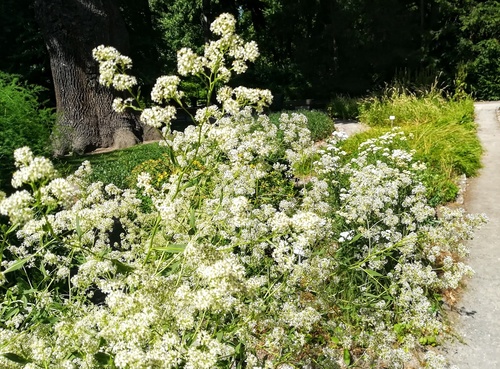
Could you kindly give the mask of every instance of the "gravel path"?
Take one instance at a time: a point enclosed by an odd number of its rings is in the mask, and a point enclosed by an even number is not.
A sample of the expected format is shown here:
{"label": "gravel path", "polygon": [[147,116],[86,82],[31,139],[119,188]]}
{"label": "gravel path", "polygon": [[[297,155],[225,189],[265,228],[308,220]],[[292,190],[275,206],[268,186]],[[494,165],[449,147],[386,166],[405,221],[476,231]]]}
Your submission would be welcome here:
{"label": "gravel path", "polygon": [[335,129],[338,131],[346,133],[347,135],[351,135],[357,133],[362,132],[368,129],[369,128],[365,125],[357,121],[353,120],[337,120],[336,118],[335,123]]}
{"label": "gravel path", "polygon": [[463,342],[453,342],[442,348],[451,364],[449,368],[472,369],[500,369],[500,124],[497,117],[500,102],[475,103],[478,134],[485,151],[483,158],[483,167],[478,177],[472,179],[465,195],[465,209],[471,213],[485,213],[489,219],[488,224],[478,231],[474,240],[469,243],[471,254],[468,262],[476,272],[473,278],[467,281],[467,286],[462,297],[451,314],[451,318],[455,323],[458,333],[463,337]]}

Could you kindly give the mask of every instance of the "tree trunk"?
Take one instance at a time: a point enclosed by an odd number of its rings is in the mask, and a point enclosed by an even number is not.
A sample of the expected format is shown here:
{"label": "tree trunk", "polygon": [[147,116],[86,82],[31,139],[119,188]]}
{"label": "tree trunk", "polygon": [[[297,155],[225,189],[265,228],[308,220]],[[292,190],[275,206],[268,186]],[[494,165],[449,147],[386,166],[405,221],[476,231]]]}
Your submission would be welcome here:
{"label": "tree trunk", "polygon": [[128,54],[128,35],[118,8],[113,0],[34,0],[36,15],[42,30],[50,58],[56,98],[58,118],[54,134],[55,154],[60,155],[70,152],[81,153],[112,146],[117,148],[131,146],[142,138],[143,130],[137,118],[132,114],[120,114],[112,111],[113,92],[98,83],[98,66],[92,56],[92,49],[101,44],[113,46],[124,54]]}

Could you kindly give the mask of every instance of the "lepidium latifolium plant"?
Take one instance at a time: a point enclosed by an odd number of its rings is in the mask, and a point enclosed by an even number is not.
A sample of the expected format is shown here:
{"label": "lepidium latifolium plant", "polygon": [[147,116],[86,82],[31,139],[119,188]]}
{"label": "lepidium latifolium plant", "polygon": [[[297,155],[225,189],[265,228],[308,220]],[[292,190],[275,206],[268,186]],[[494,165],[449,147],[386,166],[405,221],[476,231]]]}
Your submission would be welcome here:
{"label": "lepidium latifolium plant", "polygon": [[[342,136],[336,133],[322,147],[313,143],[303,114],[283,114],[278,123],[272,123],[262,111],[273,99],[269,91],[227,86],[231,75],[241,73],[258,57],[257,45],[235,35],[235,18],[223,13],[210,27],[218,39],[206,44],[203,56],[185,48],[178,52],[178,76],[161,76],[152,90],[153,107],[142,107],[133,91],[136,79],[125,74],[132,61],[111,47],[98,46],[93,53],[100,66],[102,84],[132,93],[130,99],[116,99],[115,110],[138,109],[144,123],[161,128],[168,151],[166,176],[159,186],[150,173],[139,174],[137,186],[153,205],[145,212],[135,190],[89,182],[90,165],[86,163],[73,175],[61,179],[48,159],[35,157],[27,147],[15,151],[17,169],[11,184],[19,191],[0,198],[1,238],[0,368],[107,368],[240,369],[336,368],[367,365],[402,368],[410,358],[429,368],[443,367],[445,361],[430,349],[450,332],[440,317],[440,294],[455,287],[470,269],[460,261],[468,253],[462,241],[471,238],[473,230],[484,218],[449,211],[438,217],[426,201],[424,188],[418,180],[424,167],[413,159],[412,153],[396,148],[406,137],[397,130],[363,144],[357,156],[349,159],[341,148]],[[178,107],[184,107],[180,77],[195,75],[206,83],[208,105],[192,115],[193,124],[181,132],[169,129]],[[312,173],[299,180],[296,170],[303,162],[314,162]]]}

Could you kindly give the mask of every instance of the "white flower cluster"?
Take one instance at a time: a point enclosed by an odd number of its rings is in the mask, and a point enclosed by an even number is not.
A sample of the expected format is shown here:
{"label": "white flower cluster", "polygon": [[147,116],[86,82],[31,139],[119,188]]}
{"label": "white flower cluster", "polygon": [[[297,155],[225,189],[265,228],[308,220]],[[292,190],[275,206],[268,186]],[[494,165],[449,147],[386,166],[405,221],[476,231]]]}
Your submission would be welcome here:
{"label": "white flower cluster", "polygon": [[[247,69],[247,62],[254,62],[259,54],[257,45],[254,41],[245,43],[235,32],[236,19],[231,15],[224,12],[211,24],[211,30],[221,38],[206,44],[203,56],[199,56],[188,48],[183,48],[177,52],[178,64],[178,73],[182,76],[194,75],[206,80],[210,90],[208,94],[210,100],[211,91],[221,82],[225,83],[230,79],[232,71],[238,74],[244,73]],[[101,45],[93,50],[93,56],[99,63],[100,83],[106,86],[111,86],[118,90],[127,90],[133,95],[131,88],[138,83],[135,78],[124,73],[133,65],[131,59],[122,55],[114,48]],[[257,112],[262,112],[265,107],[270,105],[273,97],[269,91],[239,87],[233,90],[226,86],[219,90],[217,99],[222,106],[225,113],[235,114],[245,106],[254,106]],[[152,101],[157,104],[167,103],[171,100],[183,107],[182,99],[185,94],[179,90],[180,80],[179,76],[162,76],[157,79],[151,93]],[[173,106],[154,106],[143,110],[141,120],[146,124],[159,128],[163,126],[164,137],[168,135],[170,121],[175,118],[176,113]],[[143,109],[134,106],[134,101],[139,97],[124,99],[119,97],[114,99],[112,107],[116,112],[123,112],[128,108],[139,110]],[[202,124],[210,120],[213,116],[199,112],[194,118],[194,123]],[[227,57],[231,58],[231,65],[227,65]]]}
{"label": "white flower cluster", "polygon": [[217,120],[221,118],[222,117],[222,113],[216,105],[212,105],[204,108],[199,108],[196,113],[194,118],[197,123],[201,125],[208,123],[212,120]]}
{"label": "white flower cluster", "polygon": [[[321,148],[312,144],[303,115],[283,115],[276,126],[265,115],[255,116],[249,108],[225,117],[215,105],[199,112],[200,121],[215,120],[215,124],[194,126],[171,135],[172,156],[180,166],[159,189],[153,188],[151,175],[143,174],[138,180],[153,203],[153,213],[142,213],[134,192],[120,190],[115,186],[84,182],[90,170],[86,163],[73,177],[53,179],[39,189],[41,205],[50,211],[43,217],[34,208],[34,196],[23,190],[1,199],[0,210],[18,225],[18,243],[8,246],[12,259],[2,261],[3,271],[15,268],[18,260],[24,260],[28,272],[40,266],[51,278],[45,293],[34,295],[29,305],[46,311],[62,302],[65,306],[49,336],[42,325],[22,330],[29,312],[20,310],[0,332],[0,342],[11,352],[31,352],[30,361],[50,367],[93,368],[102,353],[117,367],[211,368],[237,361],[243,355],[253,368],[276,368],[295,364],[318,348],[335,362],[343,354],[343,347],[364,346],[366,360],[379,360],[396,365],[409,359],[409,352],[419,345],[418,338],[444,330],[443,324],[433,312],[427,291],[452,288],[469,269],[453,255],[466,255],[461,240],[471,237],[473,228],[481,224],[483,219],[444,211],[438,220],[425,202],[425,189],[416,181],[418,169],[409,153],[388,149],[401,135],[397,131],[365,144],[357,157],[349,161],[340,147],[342,137],[335,136]],[[357,314],[364,331],[356,336],[337,314],[345,302],[345,263],[349,260],[348,275],[363,280],[350,303],[350,314]],[[313,175],[300,189],[294,183],[293,163],[307,156],[317,157],[318,176]],[[16,154],[18,165],[28,167],[37,159],[25,148]],[[317,332],[334,335],[341,346],[313,341]],[[391,299],[376,299],[383,284]],[[54,283],[68,292],[62,296],[50,283]],[[392,320],[404,327],[395,332]],[[439,359],[429,354],[429,365]]]}
{"label": "white flower cluster", "polygon": [[[224,13],[217,18],[211,25],[212,32],[221,38],[216,41],[212,41],[206,44],[203,56],[199,56],[190,49],[186,48],[181,49],[177,55],[177,69],[179,74],[183,76],[192,75],[201,75],[206,68],[212,75],[216,74],[219,81],[226,82],[230,79],[232,70],[237,74],[243,74],[248,69],[247,62],[254,62],[259,55],[257,44],[253,41],[245,43],[235,32],[236,19],[230,14]],[[227,66],[225,56],[226,54],[232,58],[231,64]]]}
{"label": "white flower cluster", "polygon": [[182,98],[183,94],[182,92],[178,91],[180,81],[179,77],[175,76],[163,76],[158,78],[152,90],[151,95],[152,100],[157,103],[161,103],[170,99],[173,99],[178,101]]}
{"label": "white flower cluster", "polygon": [[55,174],[55,170],[50,160],[43,157],[34,157],[30,149],[26,147],[15,150],[14,152],[15,164],[18,169],[13,175],[12,184],[13,188],[18,188],[25,184],[32,184],[36,182],[50,180]]}
{"label": "white flower cluster", "polygon": [[269,106],[272,102],[273,97],[270,90],[252,89],[241,86],[233,89],[225,85],[224,87],[220,88],[217,94],[217,99],[222,105],[224,111],[232,115],[236,115],[244,106],[253,106],[258,113],[262,113],[265,107]]}
{"label": "white flower cluster", "polygon": [[[232,368],[246,366],[252,369],[306,367],[319,359],[339,363],[347,352],[363,352],[357,359],[359,364],[401,367],[420,344],[418,340],[447,330],[435,312],[434,294],[455,286],[470,270],[460,259],[468,253],[462,241],[469,238],[485,219],[456,212],[441,211],[439,218],[427,203],[425,188],[418,180],[422,166],[415,162],[411,153],[396,148],[398,141],[407,138],[397,130],[361,144],[358,155],[351,159],[342,149],[343,136],[335,133],[322,147],[313,143],[304,114],[283,114],[276,124],[247,105],[260,110],[272,100],[268,91],[223,87],[216,92],[221,108],[213,105],[200,109],[193,117],[198,124],[167,134],[169,169],[160,185],[151,173],[140,174],[137,185],[152,204],[146,213],[135,191],[87,181],[90,169],[87,162],[69,178],[55,178],[50,162],[36,157],[27,149],[16,151],[16,184],[31,183],[31,189],[0,196],[0,214],[10,217],[8,226],[1,228],[5,250],[0,267],[5,324],[0,325],[0,346],[4,352],[24,356],[32,367],[95,368],[105,362],[116,368]],[[185,50],[180,53],[185,60],[178,73],[203,73],[202,68],[215,68],[227,51],[236,60],[251,60],[253,45],[241,43],[234,33],[235,19],[225,14],[212,25],[212,30],[223,38],[207,47],[204,58]],[[151,96],[157,104],[181,98],[177,76],[160,76]],[[177,110],[171,106],[145,108],[140,119],[153,126],[169,125]],[[97,48],[96,57],[125,67],[130,64],[112,49]],[[309,178],[298,181],[297,165],[315,160]],[[217,66],[218,82],[224,82],[230,69]],[[429,367],[439,367],[440,357],[427,353]],[[0,356],[0,367],[14,367],[8,356]],[[26,286],[37,286],[38,292],[28,292]],[[132,102],[116,101],[117,108]]]}
{"label": "white flower cluster", "polygon": [[108,46],[100,45],[93,50],[93,58],[99,62],[99,83],[108,87],[113,87],[117,90],[121,91],[130,89],[137,84],[136,78],[125,73],[126,70],[132,68],[132,60],[128,57],[122,55],[115,48]]}
{"label": "white flower cluster", "polygon": [[133,99],[131,98],[124,99],[120,98],[115,98],[113,101],[112,105],[112,109],[117,112],[122,113],[129,107],[133,107]]}
{"label": "white flower cluster", "polygon": [[25,190],[21,190],[8,197],[3,199],[0,203],[0,214],[10,217],[13,223],[22,223],[26,222],[32,218],[33,212],[31,206],[35,200],[32,195]]}
{"label": "white flower cluster", "polygon": [[74,184],[67,180],[62,178],[56,178],[49,182],[47,186],[42,187],[41,191],[42,195],[42,203],[49,205],[57,206],[61,203],[68,207],[72,204],[76,202],[81,192],[79,188]]}
{"label": "white flower cluster", "polygon": [[231,14],[227,13],[222,13],[224,14],[219,15],[217,19],[211,24],[210,29],[213,33],[220,36],[225,37],[231,36],[235,32],[236,24],[236,20]]}
{"label": "white flower cluster", "polygon": [[159,128],[163,125],[169,125],[172,120],[175,119],[177,111],[175,107],[171,106],[162,107],[156,106],[151,107],[153,108],[147,108],[143,110],[140,117],[141,121],[146,124],[150,126]]}
{"label": "white flower cluster", "polygon": [[203,71],[204,65],[203,58],[199,56],[195,53],[189,48],[181,48],[177,53],[177,70],[179,74],[183,76],[194,75],[200,75]]}
{"label": "white flower cluster", "polygon": [[315,163],[318,167],[318,173],[330,183],[332,193],[338,194],[335,202],[339,204],[337,214],[345,225],[339,239],[342,254],[347,252],[353,263],[351,269],[357,278],[368,276],[379,279],[373,287],[368,283],[359,289],[358,303],[363,305],[363,293],[374,294],[379,293],[377,283],[383,284],[394,300],[391,310],[395,312],[393,318],[408,329],[403,346],[406,354],[399,348],[392,348],[397,339],[391,330],[379,325],[384,315],[389,314],[385,300],[380,312],[372,311],[367,307],[360,311],[370,333],[363,344],[368,351],[378,352],[380,360],[402,363],[408,360],[408,355],[419,343],[418,336],[433,336],[444,330],[443,322],[432,314],[432,300],[427,291],[440,291],[456,287],[463,277],[471,273],[471,269],[461,262],[460,258],[466,255],[463,241],[472,237],[473,231],[484,222],[484,216],[466,216],[460,212],[443,210],[440,218],[436,221],[435,210],[427,204],[425,187],[418,182],[419,174],[425,167],[414,162],[411,153],[398,149],[391,149],[398,140],[407,140],[402,131],[396,129],[391,132],[361,144],[358,156],[345,163],[345,153],[337,145],[337,138],[332,138],[321,150],[321,158]]}

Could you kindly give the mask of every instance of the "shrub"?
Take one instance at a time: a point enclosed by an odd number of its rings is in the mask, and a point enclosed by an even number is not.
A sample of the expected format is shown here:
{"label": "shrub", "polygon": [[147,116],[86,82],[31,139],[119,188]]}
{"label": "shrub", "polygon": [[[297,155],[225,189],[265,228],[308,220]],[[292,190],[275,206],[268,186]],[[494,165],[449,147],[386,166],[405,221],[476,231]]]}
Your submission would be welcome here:
{"label": "shrub", "polygon": [[[328,114],[322,111],[318,110],[311,110],[302,109],[293,111],[294,113],[303,114],[307,119],[307,127],[311,133],[311,138],[315,141],[319,141],[328,138],[332,133],[335,129],[334,121],[330,118]],[[282,112],[278,113],[271,113],[270,118],[272,122],[278,122],[280,115],[281,117]],[[289,111],[288,113],[293,112]]]}
{"label": "shrub", "polygon": [[331,100],[327,108],[328,115],[332,118],[336,118],[344,120],[353,119],[357,119],[359,115],[360,111],[359,110],[360,100],[344,95],[339,95]]}
{"label": "shrub", "polygon": [[37,86],[24,84],[20,80],[18,76],[6,74],[0,71],[0,189],[9,189],[10,187],[8,180],[15,168],[12,154],[15,148],[29,145],[36,154],[50,154],[50,142],[49,138],[54,118],[53,110],[49,108],[43,108],[38,100],[38,97],[43,88]]}

